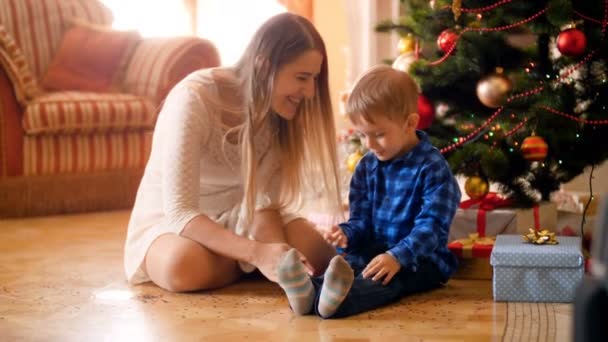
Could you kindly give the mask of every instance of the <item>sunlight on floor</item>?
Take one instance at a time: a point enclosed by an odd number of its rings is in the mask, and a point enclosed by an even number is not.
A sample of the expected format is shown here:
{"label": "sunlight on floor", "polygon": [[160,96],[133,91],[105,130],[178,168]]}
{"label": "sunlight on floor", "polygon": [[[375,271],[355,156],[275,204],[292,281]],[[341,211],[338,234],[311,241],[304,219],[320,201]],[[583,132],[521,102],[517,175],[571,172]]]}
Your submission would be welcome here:
{"label": "sunlight on floor", "polygon": [[130,299],[133,297],[133,293],[129,290],[117,289],[111,289],[109,290],[101,290],[94,293],[94,297],[96,301],[101,302],[111,302],[122,301]]}

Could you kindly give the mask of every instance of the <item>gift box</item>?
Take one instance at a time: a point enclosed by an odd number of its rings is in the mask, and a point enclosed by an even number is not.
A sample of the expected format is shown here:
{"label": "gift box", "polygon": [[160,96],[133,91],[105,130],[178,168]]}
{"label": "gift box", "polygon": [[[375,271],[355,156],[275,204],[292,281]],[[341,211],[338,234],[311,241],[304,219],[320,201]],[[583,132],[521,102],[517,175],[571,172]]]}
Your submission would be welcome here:
{"label": "gift box", "polygon": [[567,212],[579,214],[582,214],[588,204],[586,215],[593,216],[596,214],[598,204],[602,199],[597,195],[590,196],[592,195],[588,192],[569,191],[561,190],[551,194],[551,202],[555,203],[559,212]]}
{"label": "gift box", "polygon": [[493,270],[491,264],[490,266],[489,258],[473,258],[469,259],[459,258],[458,262],[459,262],[458,266],[456,270],[451,277],[455,279],[483,280],[492,280]]}
{"label": "gift box", "polygon": [[493,295],[495,301],[538,302],[572,302],[576,288],[582,279],[584,263],[580,237],[557,237],[558,244],[552,245],[537,245],[524,242],[521,235],[498,235],[490,260],[493,269]]}
{"label": "gift box", "polygon": [[[483,200],[468,200],[461,203],[450,228],[448,248],[459,258],[459,266],[453,277],[460,279],[492,279],[492,267],[489,260],[494,244],[494,237],[500,234],[506,234],[527,233],[530,228],[555,230],[556,212],[554,203],[542,203],[530,209],[515,209],[511,207],[511,201],[491,192]],[[474,261],[470,259],[480,259]]]}
{"label": "gift box", "polygon": [[583,226],[583,231],[581,231],[581,223],[583,223],[583,215],[567,212],[562,212],[558,211],[557,216],[557,227],[555,231],[558,235],[569,236],[579,236],[583,237],[583,243],[590,244],[592,238],[596,227],[595,216],[586,216]]}
{"label": "gift box", "polygon": [[482,201],[474,201],[472,205],[469,204],[471,200],[461,203],[461,207],[457,210],[451,225],[448,240],[451,241],[468,237],[472,233],[478,233],[481,237],[490,236],[496,236],[500,234],[526,234],[530,228],[537,229],[546,229],[551,231],[555,231],[557,224],[557,215],[556,204],[551,202],[543,202],[532,208],[513,208],[509,206],[510,202],[504,199],[494,200],[495,204],[489,203],[483,203],[487,198]]}
{"label": "gift box", "polygon": [[469,258],[489,258],[491,254],[494,243],[494,238],[486,237],[479,237],[480,234],[474,233],[469,235],[469,237],[464,239],[458,239],[449,243],[448,247],[453,254],[454,254],[459,258],[471,259]]}
{"label": "gift box", "polygon": [[457,256],[459,265],[452,277],[458,279],[492,279],[492,269],[489,260],[495,240],[493,237],[479,237],[479,234],[473,232],[468,238],[458,239],[449,243],[448,248],[451,252]]}
{"label": "gift box", "polygon": [[[555,231],[560,235],[569,236],[582,236],[584,245],[588,248],[591,242],[595,229],[595,221],[598,203],[601,199],[600,196],[594,195],[590,202],[591,195],[585,192],[563,191],[552,193],[551,200],[556,203],[557,211],[557,227]],[[584,234],[581,234],[581,224],[582,224]],[[583,213],[585,213],[585,219],[583,225]],[[588,203],[589,205],[586,212],[584,210]]]}

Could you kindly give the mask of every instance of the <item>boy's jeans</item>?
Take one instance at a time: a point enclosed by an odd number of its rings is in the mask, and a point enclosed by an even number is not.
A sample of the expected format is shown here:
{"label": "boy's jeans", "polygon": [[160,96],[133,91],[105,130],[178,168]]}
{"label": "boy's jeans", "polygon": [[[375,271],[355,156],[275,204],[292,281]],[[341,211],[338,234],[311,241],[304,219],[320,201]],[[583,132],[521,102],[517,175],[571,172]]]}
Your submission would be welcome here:
{"label": "boy's jeans", "polygon": [[[389,304],[398,300],[405,295],[433,289],[442,285],[446,280],[435,265],[429,261],[423,261],[419,263],[417,271],[403,270],[397,273],[387,285],[382,285],[382,278],[378,281],[363,278],[361,273],[364,268],[359,261],[349,255],[344,257],[353,269],[355,277],[351,288],[348,294],[336,312],[331,318],[337,318],[350,316]],[[316,294],[314,309],[318,316],[318,305],[321,289],[323,282],[323,276],[311,278]]]}

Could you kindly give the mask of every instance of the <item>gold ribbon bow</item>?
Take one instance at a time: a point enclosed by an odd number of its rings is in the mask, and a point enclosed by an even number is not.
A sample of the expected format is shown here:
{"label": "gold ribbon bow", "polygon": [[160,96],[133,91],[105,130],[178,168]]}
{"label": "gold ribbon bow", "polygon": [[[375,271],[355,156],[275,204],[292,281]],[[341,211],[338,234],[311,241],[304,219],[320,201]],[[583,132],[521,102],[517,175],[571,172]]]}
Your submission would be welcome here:
{"label": "gold ribbon bow", "polygon": [[494,245],[496,239],[489,237],[479,237],[479,233],[470,233],[468,238],[458,239],[454,241],[462,243],[462,256],[465,258],[472,258],[472,250],[474,244],[487,245]]}
{"label": "gold ribbon bow", "polygon": [[546,229],[540,230],[529,229],[529,233],[522,236],[524,242],[531,243],[539,245],[546,244],[554,245],[559,243],[556,238],[556,234],[554,232],[550,232]]}

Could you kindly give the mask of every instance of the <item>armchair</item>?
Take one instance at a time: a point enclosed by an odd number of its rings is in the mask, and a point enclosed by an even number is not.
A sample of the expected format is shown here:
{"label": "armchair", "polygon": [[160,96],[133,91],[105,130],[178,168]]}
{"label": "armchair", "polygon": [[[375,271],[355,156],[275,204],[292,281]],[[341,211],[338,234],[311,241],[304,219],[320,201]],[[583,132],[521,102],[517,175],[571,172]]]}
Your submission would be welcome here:
{"label": "armchair", "polygon": [[[150,151],[152,133],[159,108],[168,91],[182,78],[196,69],[218,66],[220,62],[216,47],[209,41],[194,37],[154,38],[138,38],[130,52],[124,56],[124,65],[116,87],[102,91],[87,89],[53,89],[45,86],[49,71],[75,19],[94,25],[109,27],[112,21],[112,13],[97,0],[0,0],[0,217],[32,216],[127,208],[131,206]],[[108,57],[108,63],[116,63]]]}

